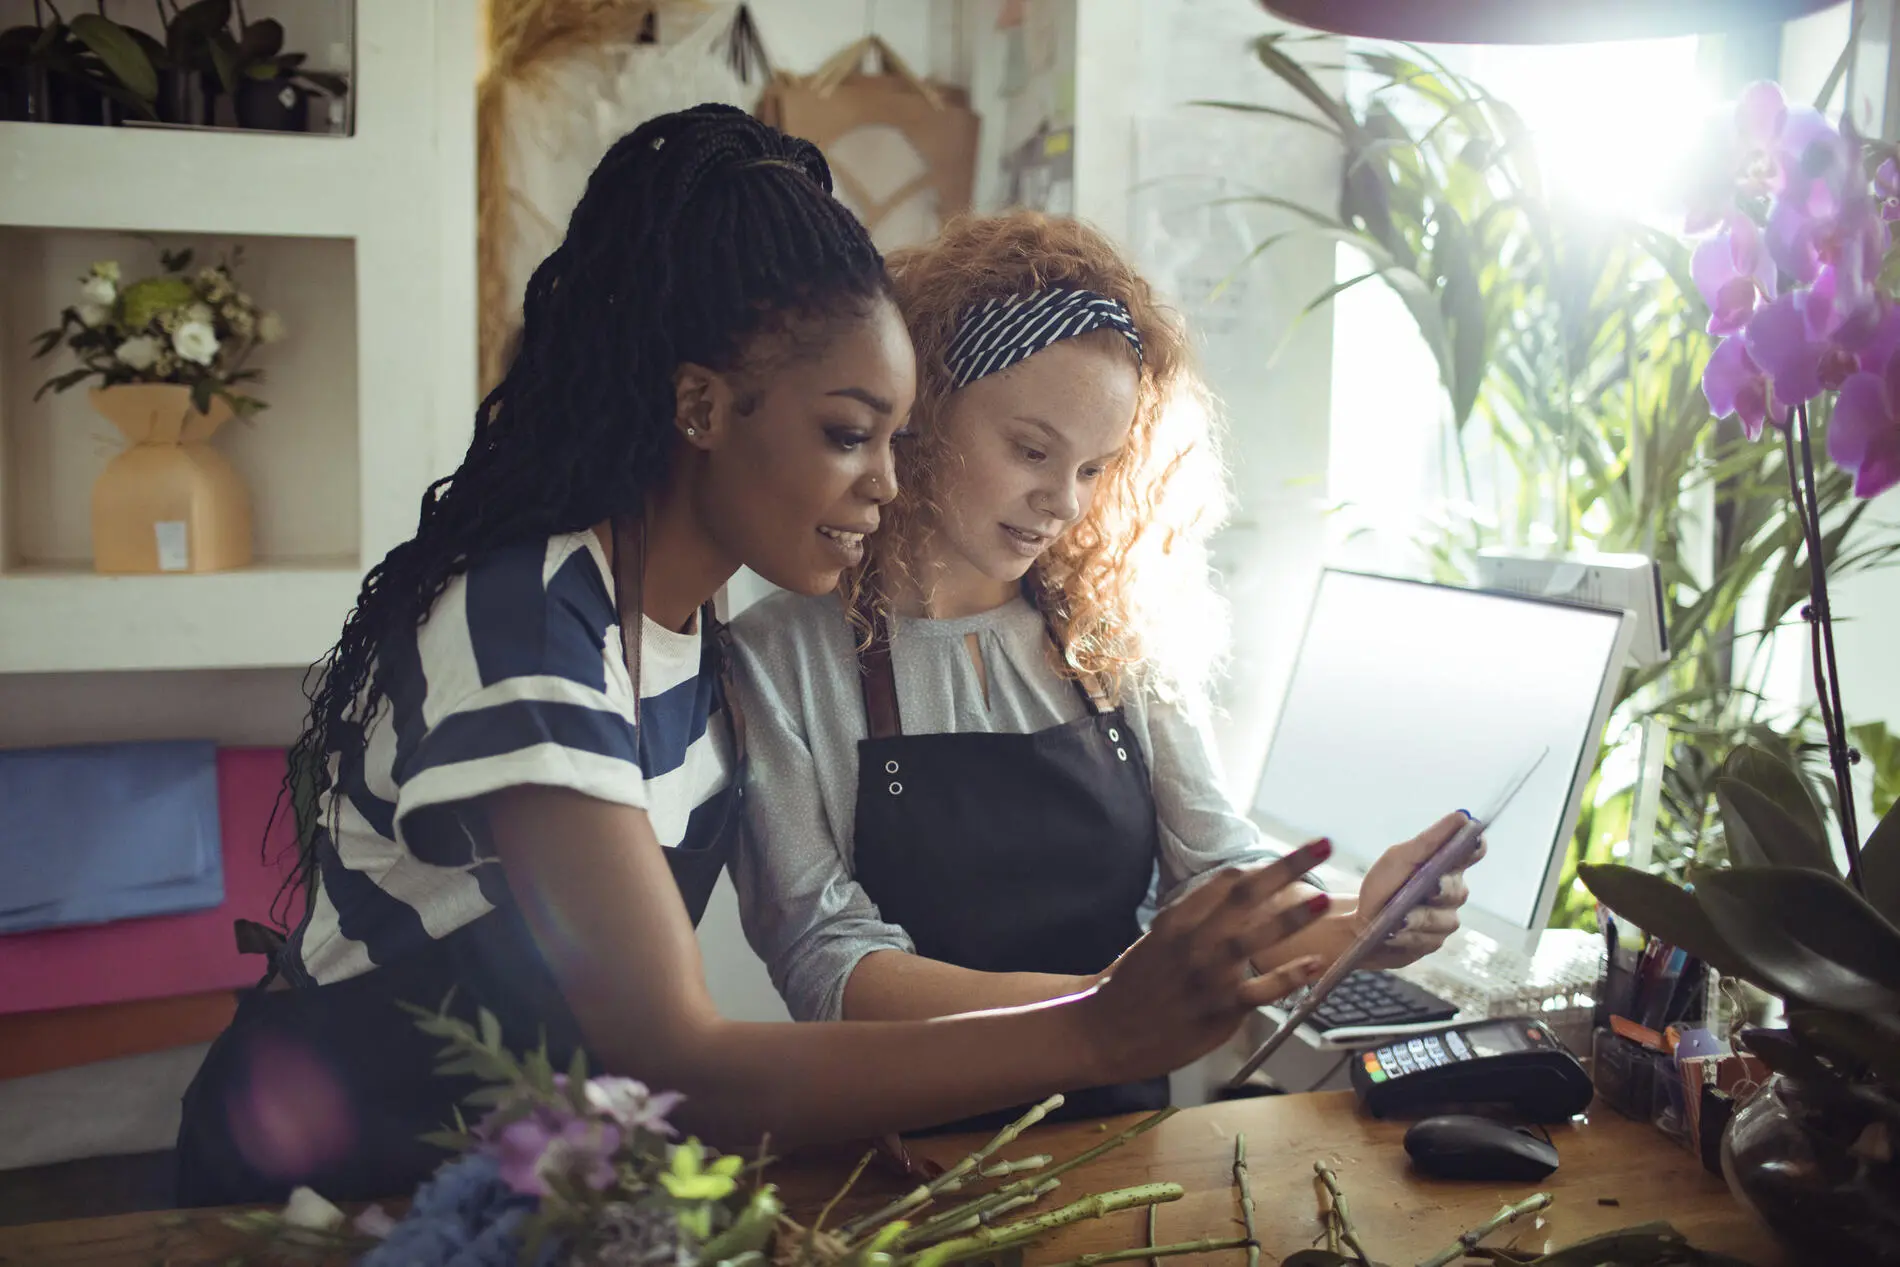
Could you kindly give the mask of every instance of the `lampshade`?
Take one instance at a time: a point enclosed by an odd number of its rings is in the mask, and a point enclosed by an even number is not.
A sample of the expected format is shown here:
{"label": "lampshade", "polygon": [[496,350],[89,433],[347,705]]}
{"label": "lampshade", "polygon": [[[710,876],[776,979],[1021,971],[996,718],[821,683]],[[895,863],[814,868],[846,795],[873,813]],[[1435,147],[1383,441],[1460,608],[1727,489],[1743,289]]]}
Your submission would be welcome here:
{"label": "lampshade", "polygon": [[1657,38],[1743,29],[1784,22],[1836,5],[1841,0],[1261,0],[1266,11],[1304,26],[1351,36],[1436,43],[1538,44]]}

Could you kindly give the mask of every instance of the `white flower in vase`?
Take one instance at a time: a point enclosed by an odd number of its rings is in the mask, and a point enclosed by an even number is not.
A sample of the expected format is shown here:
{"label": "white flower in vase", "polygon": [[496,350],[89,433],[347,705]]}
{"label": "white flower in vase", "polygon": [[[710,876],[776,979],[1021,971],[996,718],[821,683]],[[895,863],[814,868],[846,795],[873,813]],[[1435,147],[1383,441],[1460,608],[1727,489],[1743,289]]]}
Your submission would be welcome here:
{"label": "white flower in vase", "polygon": [[256,325],[257,335],[260,341],[267,344],[276,343],[286,337],[287,331],[282,318],[275,312],[265,312],[259,318]]}
{"label": "white flower in vase", "polygon": [[209,326],[214,323],[216,315],[213,309],[207,304],[201,302],[192,304],[184,310],[184,321],[194,323],[199,323]]}
{"label": "white flower in vase", "polygon": [[101,278],[116,284],[121,278],[120,266],[116,261],[110,260],[95,261],[91,267],[91,276]]}
{"label": "white flower in vase", "polygon": [[232,333],[241,338],[250,338],[256,332],[256,323],[251,312],[228,303],[223,310],[223,315]]}
{"label": "white flower in vase", "polygon": [[92,276],[85,281],[81,288],[82,297],[88,304],[103,306],[112,304],[117,299],[117,285],[113,279],[102,276]]}
{"label": "white flower in vase", "polygon": [[134,370],[143,371],[151,369],[159,360],[161,351],[157,341],[149,336],[141,335],[126,340],[116,349],[115,354],[120,361]]}
{"label": "white flower in vase", "polygon": [[110,317],[110,309],[102,305],[88,302],[78,306],[77,313],[82,324],[88,328],[96,328],[105,323]]}
{"label": "white flower in vase", "polygon": [[218,353],[219,347],[218,339],[210,324],[201,321],[187,320],[179,326],[173,335],[173,346],[180,357],[200,365],[209,365]]}

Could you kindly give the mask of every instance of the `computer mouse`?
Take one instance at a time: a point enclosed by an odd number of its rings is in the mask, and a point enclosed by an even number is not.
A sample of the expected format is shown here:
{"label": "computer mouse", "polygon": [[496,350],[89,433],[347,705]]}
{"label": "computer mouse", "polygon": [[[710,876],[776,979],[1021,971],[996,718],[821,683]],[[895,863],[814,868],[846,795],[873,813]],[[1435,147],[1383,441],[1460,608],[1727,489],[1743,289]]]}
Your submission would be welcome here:
{"label": "computer mouse", "polygon": [[1468,1115],[1441,1115],[1420,1120],[1407,1130],[1403,1144],[1419,1172],[1437,1178],[1503,1181],[1533,1181],[1545,1177],[1559,1166],[1559,1156],[1553,1144],[1526,1131],[1488,1118]]}

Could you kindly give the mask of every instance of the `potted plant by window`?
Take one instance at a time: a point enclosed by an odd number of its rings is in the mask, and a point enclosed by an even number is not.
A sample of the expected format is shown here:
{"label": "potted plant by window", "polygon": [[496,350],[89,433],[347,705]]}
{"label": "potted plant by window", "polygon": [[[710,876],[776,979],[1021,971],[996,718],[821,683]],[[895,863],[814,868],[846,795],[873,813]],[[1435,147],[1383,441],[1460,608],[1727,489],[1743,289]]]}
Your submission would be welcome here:
{"label": "potted plant by window", "polygon": [[81,281],[80,302],[63,310],[57,325],[38,336],[35,356],[48,356],[64,343],[79,361],[78,367],[47,380],[34,399],[97,379],[89,397],[94,408],[122,432],[130,445],[109,463],[94,485],[92,511],[94,567],[100,573],[203,572],[245,566],[253,557],[250,496],[237,472],[209,440],[232,415],[248,419],[265,405],[239,389],[260,376],[244,364],[257,345],[283,338],[282,321],[241,290],[232,271],[238,259],[193,269],[192,251],[166,251],[158,274],[124,286],[117,261],[99,261]]}
{"label": "potted plant by window", "polygon": [[1691,265],[1718,341],[1702,382],[1713,412],[1737,415],[1747,435],[1777,434],[1784,449],[1809,575],[1807,622],[1833,809],[1845,868],[1838,869],[1825,816],[1796,767],[1763,751],[1740,748],[1725,762],[1716,787],[1732,868],[1695,876],[1691,889],[1621,866],[1584,867],[1580,878],[1617,916],[1782,1000],[1786,1028],[1743,1031],[1740,1039],[1775,1075],[1734,1113],[1724,1139],[1724,1169],[1733,1191],[1807,1260],[1880,1266],[1900,1263],[1900,830],[1900,812],[1876,793],[1880,824],[1862,837],[1850,772],[1858,760],[1843,709],[1832,634],[1827,568],[1866,502],[1831,521],[1817,508],[1814,449],[1819,443],[1866,500],[1900,484],[1900,259],[1888,227],[1900,214],[1900,154],[1837,129],[1815,108],[1789,105],[1773,83],[1747,89],[1721,136],[1709,183],[1690,223],[1704,234]]}

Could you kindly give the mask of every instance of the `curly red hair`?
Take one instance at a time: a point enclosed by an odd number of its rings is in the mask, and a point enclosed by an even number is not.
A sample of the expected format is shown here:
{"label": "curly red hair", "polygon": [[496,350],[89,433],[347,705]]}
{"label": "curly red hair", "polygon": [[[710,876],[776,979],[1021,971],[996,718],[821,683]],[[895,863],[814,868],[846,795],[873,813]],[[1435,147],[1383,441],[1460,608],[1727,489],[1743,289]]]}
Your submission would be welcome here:
{"label": "curly red hair", "polygon": [[898,251],[888,259],[898,301],[917,351],[918,389],[911,422],[915,437],[897,451],[900,497],[884,511],[884,527],[870,539],[865,561],[844,579],[843,591],[866,638],[870,630],[859,610],[889,622],[894,616],[889,577],[913,577],[921,549],[939,521],[940,476],[951,444],[940,424],[955,390],[946,358],[964,311],[975,303],[1061,286],[1085,289],[1118,300],[1130,313],[1142,344],[1137,410],[1127,445],[1108,471],[1087,514],[1043,554],[1031,575],[1062,649],[1064,675],[1093,681],[1118,700],[1131,670],[1151,670],[1156,684],[1199,696],[1223,654],[1224,613],[1213,587],[1205,543],[1224,517],[1227,501],[1210,404],[1179,315],[1161,303],[1134,267],[1103,234],[1077,220],[1018,211],[953,220],[930,245]]}

